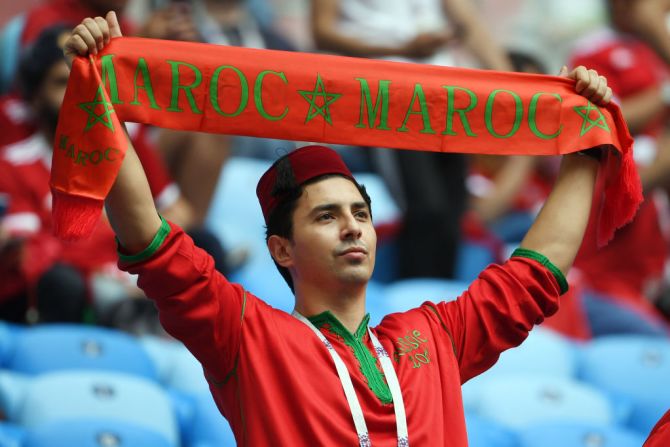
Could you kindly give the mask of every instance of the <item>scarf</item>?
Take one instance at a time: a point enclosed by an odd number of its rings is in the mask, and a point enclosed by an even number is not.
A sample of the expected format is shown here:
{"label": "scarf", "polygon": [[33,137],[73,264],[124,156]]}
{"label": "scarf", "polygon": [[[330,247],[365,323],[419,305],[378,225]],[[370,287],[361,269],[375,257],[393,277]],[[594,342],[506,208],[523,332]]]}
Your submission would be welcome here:
{"label": "scarf", "polygon": [[574,80],[551,76],[432,66],[326,55],[264,50],[125,37],[113,39],[103,52],[89,58],[77,57],[73,65],[55,137],[51,181],[55,234],[67,241],[87,236],[98,221],[105,198],[114,182],[129,142],[121,124],[124,120],[174,129],[326,143],[428,151],[508,155],[560,155],[602,146],[609,149],[601,164],[599,175],[606,175],[606,187],[599,206],[599,244],[605,244],[619,227],[632,219],[642,198],[640,181],[632,157],[632,140],[617,104],[600,107],[574,92]]}

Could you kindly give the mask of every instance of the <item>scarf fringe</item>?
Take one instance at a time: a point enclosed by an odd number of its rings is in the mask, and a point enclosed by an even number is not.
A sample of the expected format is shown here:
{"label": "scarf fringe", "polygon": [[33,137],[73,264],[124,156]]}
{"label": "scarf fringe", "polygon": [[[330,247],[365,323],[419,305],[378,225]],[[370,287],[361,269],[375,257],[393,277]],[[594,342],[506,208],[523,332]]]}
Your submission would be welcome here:
{"label": "scarf fringe", "polygon": [[606,174],[608,183],[605,189],[598,225],[597,239],[598,247],[603,247],[614,237],[615,231],[629,223],[635,215],[643,199],[642,189],[638,172],[633,157],[633,150],[627,150],[620,158],[613,153],[608,154],[607,159],[602,168],[601,174]]}
{"label": "scarf fringe", "polygon": [[65,241],[73,241],[89,237],[99,222],[102,214],[103,200],[94,199],[70,194],[52,188],[53,204],[52,212],[54,225],[53,230],[55,236]]}

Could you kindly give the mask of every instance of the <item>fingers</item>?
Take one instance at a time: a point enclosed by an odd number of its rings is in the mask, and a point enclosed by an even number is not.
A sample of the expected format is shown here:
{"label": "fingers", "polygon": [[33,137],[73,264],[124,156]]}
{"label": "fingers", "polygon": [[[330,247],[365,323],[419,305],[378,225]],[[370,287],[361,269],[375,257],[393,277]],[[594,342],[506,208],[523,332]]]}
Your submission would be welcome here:
{"label": "fingers", "polygon": [[585,97],[592,102],[600,105],[604,105],[610,102],[612,97],[612,91],[607,85],[607,81],[605,77],[600,75],[594,70],[589,70],[582,66],[579,66],[569,73],[568,77],[576,80],[575,91]]}
{"label": "fingers", "polygon": [[121,37],[122,35],[121,28],[118,21],[115,11],[109,11],[106,16],[106,20],[109,26],[110,34],[110,38]]}
{"label": "fingers", "polygon": [[562,77],[568,77],[568,73],[569,73],[568,69],[566,65],[563,65],[559,73],[559,76]]}
{"label": "fingers", "polygon": [[72,33],[64,45],[64,54],[70,64],[75,55],[85,56],[91,54],[95,55],[105,47],[112,38],[121,36],[121,30],[115,13],[111,10],[105,18],[99,17],[85,19],[73,29]]}

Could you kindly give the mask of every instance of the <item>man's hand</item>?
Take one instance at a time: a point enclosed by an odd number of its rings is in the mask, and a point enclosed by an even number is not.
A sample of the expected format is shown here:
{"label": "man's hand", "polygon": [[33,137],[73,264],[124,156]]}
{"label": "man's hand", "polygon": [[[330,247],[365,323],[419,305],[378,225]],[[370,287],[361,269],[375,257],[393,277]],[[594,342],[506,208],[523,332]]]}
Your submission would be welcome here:
{"label": "man's hand", "polygon": [[454,37],[450,34],[445,32],[441,33],[432,32],[430,33],[423,33],[418,35],[413,39],[408,42],[398,51],[400,54],[410,58],[425,58],[431,56],[450,41]]}
{"label": "man's hand", "polygon": [[606,105],[612,100],[612,92],[611,88],[607,86],[607,80],[604,76],[600,76],[595,70],[589,69],[583,66],[579,66],[568,73],[568,68],[564,66],[558,76],[560,76],[575,80],[577,81],[575,85],[575,91],[597,105]]}
{"label": "man's hand", "polygon": [[112,38],[121,37],[122,33],[115,12],[110,10],[105,18],[99,17],[85,19],[78,25],[73,30],[70,36],[65,43],[63,51],[68,62],[71,66],[74,57],[78,55],[83,56],[90,54],[95,55],[105,47],[109,43]]}

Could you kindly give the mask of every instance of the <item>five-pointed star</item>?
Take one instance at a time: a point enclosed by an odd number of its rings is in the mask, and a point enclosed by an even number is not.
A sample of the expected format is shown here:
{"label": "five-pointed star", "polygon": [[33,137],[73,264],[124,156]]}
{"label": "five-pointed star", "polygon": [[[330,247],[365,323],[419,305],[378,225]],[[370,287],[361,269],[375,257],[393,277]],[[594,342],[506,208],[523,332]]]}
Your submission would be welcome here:
{"label": "five-pointed star", "polygon": [[[342,96],[341,94],[329,93],[326,92],[323,82],[319,74],[317,74],[317,79],[313,91],[298,90],[298,92],[310,105],[308,113],[306,117],[305,124],[307,123],[318,115],[322,115],[328,124],[332,125],[332,122],[329,109],[329,105],[330,105]],[[323,105],[317,105],[317,98],[323,98]]]}
{"label": "five-pointed star", "polygon": [[[88,131],[97,123],[101,123],[113,132],[114,132],[114,126],[110,115],[115,112],[111,103],[105,100],[102,84],[100,85],[97,90],[95,95],[93,101],[78,104],[78,106],[88,114],[88,118],[84,132]],[[100,115],[95,111],[100,104],[104,110]]]}
{"label": "five-pointed star", "polygon": [[[594,127],[598,127],[603,129],[608,132],[610,131],[604,116],[600,109],[588,101],[586,106],[578,106],[574,107],[575,112],[580,115],[583,119],[580,135],[581,137],[588,132]],[[593,110],[598,113],[598,117],[594,119],[590,117]]]}

